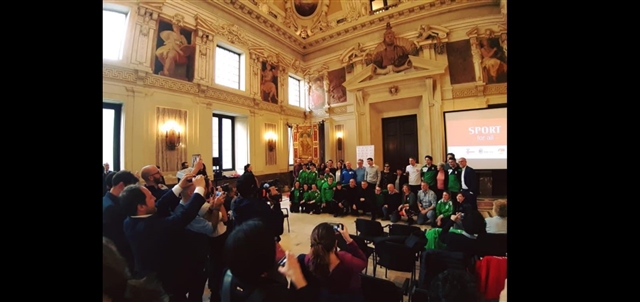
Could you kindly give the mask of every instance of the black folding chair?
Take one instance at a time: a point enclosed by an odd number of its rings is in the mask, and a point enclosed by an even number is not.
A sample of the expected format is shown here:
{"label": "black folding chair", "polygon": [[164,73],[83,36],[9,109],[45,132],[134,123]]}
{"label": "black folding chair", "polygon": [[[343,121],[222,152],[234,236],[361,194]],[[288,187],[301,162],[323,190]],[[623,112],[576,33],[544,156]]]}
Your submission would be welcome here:
{"label": "black folding chair", "polygon": [[481,252],[479,256],[505,256],[507,253],[507,234],[501,234],[487,233],[482,235],[478,239],[480,243],[481,247]]}
{"label": "black folding chair", "polygon": [[366,275],[360,273],[361,279],[361,286],[363,293],[365,302],[402,302],[403,300],[402,290],[391,281]]}
{"label": "black folding chair", "polygon": [[[350,234],[350,236],[353,240],[358,246],[365,255],[367,259],[367,266],[365,269],[365,275],[368,271],[368,263],[369,259],[374,253],[374,248],[368,246],[365,240],[359,236]],[[342,236],[338,236],[338,247],[341,251],[346,249],[346,242]],[[374,268],[376,266],[375,257],[373,259],[373,264]]]}
{"label": "black folding chair", "polygon": [[411,274],[410,278],[405,279],[402,288],[403,294],[407,294],[410,302],[411,300],[412,289],[416,279],[416,250],[404,244],[391,241],[380,241],[376,246],[375,251],[378,258],[375,263],[385,268],[385,278],[387,278],[388,269],[401,272],[410,272]]}
{"label": "black folding chair", "polygon": [[388,238],[388,233],[384,232],[384,228],[388,228],[389,224],[383,226],[379,221],[373,221],[369,219],[357,218],[355,221],[356,231],[356,235],[363,239],[367,245],[367,247],[370,243],[374,245],[373,250],[373,260],[374,258],[373,275],[375,276],[376,270],[377,264],[376,266],[375,246],[377,243]]}

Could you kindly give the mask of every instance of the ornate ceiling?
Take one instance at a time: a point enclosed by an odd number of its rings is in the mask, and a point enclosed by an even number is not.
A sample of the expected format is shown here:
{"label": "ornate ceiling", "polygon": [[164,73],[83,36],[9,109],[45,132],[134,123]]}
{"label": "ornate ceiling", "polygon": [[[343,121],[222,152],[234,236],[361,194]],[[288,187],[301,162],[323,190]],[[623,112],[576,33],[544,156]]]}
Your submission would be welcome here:
{"label": "ornate ceiling", "polygon": [[370,12],[369,0],[344,0],[340,1],[330,0],[207,0],[203,2],[196,0],[200,7],[215,13],[230,14],[259,30],[263,34],[276,39],[292,49],[296,50],[301,56],[377,31],[383,30],[386,23],[391,22],[397,25],[423,19],[447,12],[468,8],[491,5],[499,5],[500,0],[387,0],[392,4],[383,9]]}

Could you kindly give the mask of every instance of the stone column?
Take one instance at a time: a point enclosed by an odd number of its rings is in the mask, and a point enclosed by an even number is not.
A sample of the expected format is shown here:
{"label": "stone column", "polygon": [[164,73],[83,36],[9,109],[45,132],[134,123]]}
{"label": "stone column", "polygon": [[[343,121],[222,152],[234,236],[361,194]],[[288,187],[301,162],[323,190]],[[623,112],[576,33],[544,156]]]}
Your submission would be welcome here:
{"label": "stone column", "polygon": [[261,69],[261,63],[263,59],[261,55],[255,52],[250,51],[250,61],[249,61],[251,73],[250,73],[248,82],[250,83],[248,91],[249,91],[251,96],[255,98],[261,99],[260,90],[260,83],[261,77],[260,73]]}
{"label": "stone column", "polygon": [[434,77],[435,85],[434,87],[435,91],[432,99],[429,105],[430,109],[430,128],[432,129],[431,134],[431,155],[439,161],[444,161],[445,152],[444,147],[444,125],[442,107],[442,87],[444,75],[441,75]]}
{"label": "stone column", "polygon": [[154,61],[154,48],[153,46],[154,38],[157,32],[157,20],[160,12],[158,10],[142,6],[138,6],[137,11],[137,15],[133,37],[131,60],[131,64],[133,68],[144,72],[152,73],[152,65]]}
{"label": "stone column", "polygon": [[432,77],[430,77],[425,79],[425,89],[422,95],[421,107],[422,115],[422,120],[418,122],[423,124],[424,128],[428,129],[425,133],[421,133],[421,139],[427,140],[426,149],[427,150],[423,150],[428,154],[432,154],[433,151],[432,136],[433,129],[438,129],[432,127],[430,122],[432,118],[431,110],[430,106],[433,101],[434,91],[434,81]]}
{"label": "stone column", "polygon": [[364,94],[362,89],[355,91],[355,96],[356,100],[355,104],[356,124],[356,130],[357,134],[356,145],[367,145],[370,140],[370,131],[369,122],[367,112],[367,104],[364,99]]}
{"label": "stone column", "polygon": [[196,29],[196,37],[195,70],[194,83],[208,85],[214,83],[213,75],[214,75],[213,69],[215,60],[213,46],[213,41],[214,35],[202,29]]}

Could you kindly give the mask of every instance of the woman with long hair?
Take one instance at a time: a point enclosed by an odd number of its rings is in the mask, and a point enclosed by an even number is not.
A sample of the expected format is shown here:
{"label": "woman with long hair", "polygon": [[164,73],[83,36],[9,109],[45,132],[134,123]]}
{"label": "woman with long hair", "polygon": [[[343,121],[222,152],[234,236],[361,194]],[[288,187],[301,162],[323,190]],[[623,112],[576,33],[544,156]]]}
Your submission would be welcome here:
{"label": "woman with long hair", "polygon": [[[350,236],[347,228],[343,224],[337,225],[324,222],[316,226],[311,233],[310,253],[299,255],[298,260],[303,268],[303,273],[311,279],[310,284],[319,289],[318,301],[363,301],[360,279],[360,273],[367,267],[367,261],[364,254]],[[338,241],[342,237],[347,244],[344,250],[338,251]]]}

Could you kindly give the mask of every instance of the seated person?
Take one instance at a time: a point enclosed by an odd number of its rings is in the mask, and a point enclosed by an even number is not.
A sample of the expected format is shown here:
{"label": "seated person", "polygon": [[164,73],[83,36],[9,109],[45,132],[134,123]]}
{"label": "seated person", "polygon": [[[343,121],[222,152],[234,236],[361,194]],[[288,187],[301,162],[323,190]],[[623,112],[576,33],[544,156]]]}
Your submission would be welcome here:
{"label": "seated person", "polygon": [[[277,244],[261,220],[249,220],[238,226],[229,236],[225,243],[224,256],[229,269],[226,274],[231,274],[231,278],[225,277],[221,288],[222,301],[238,302],[243,301],[270,301],[274,302],[287,301],[308,301],[313,299],[306,293],[308,289],[306,280],[298,262],[293,254],[286,252],[286,258],[292,261],[286,261],[282,267],[278,267],[276,259]],[[291,290],[289,290],[286,277],[291,280]]]}
{"label": "seated person", "polygon": [[353,214],[352,208],[358,200],[358,195],[360,188],[357,184],[355,178],[355,177],[351,179],[350,179],[345,189],[347,194],[346,195],[346,202],[348,205],[348,212],[352,214]]}
{"label": "seated person", "polygon": [[347,214],[349,210],[347,200],[347,191],[343,187],[342,182],[336,182],[336,186],[333,195],[333,200],[332,205],[333,209],[334,217],[342,216]]}
{"label": "seated person", "polygon": [[485,219],[486,223],[486,233],[503,234],[507,233],[507,200],[499,200],[494,202],[493,207],[493,211],[495,216],[491,217]]}
{"label": "seated person", "polygon": [[439,274],[432,282],[428,291],[429,295],[429,302],[448,302],[455,301],[474,302],[481,301],[481,296],[477,289],[478,287],[476,279],[472,274],[463,270],[449,269]]}
{"label": "seated person", "polygon": [[394,184],[391,183],[387,185],[387,189],[384,195],[384,203],[382,207],[383,216],[382,220],[390,220],[390,216],[398,211],[398,207],[402,204],[402,194],[396,189]]}
{"label": "seated person", "polygon": [[293,188],[290,192],[290,211],[294,213],[299,213],[300,211],[300,202],[303,201],[304,197],[304,190],[301,186],[301,182],[296,180],[294,184]]}
{"label": "seated person", "polygon": [[424,179],[421,183],[421,189],[417,193],[418,205],[419,209],[417,223],[421,225],[432,224],[435,219],[436,215],[435,210],[437,202],[437,198],[436,194],[430,189],[428,184]]}
{"label": "seated person", "polygon": [[[466,200],[465,199],[464,195],[461,193],[456,193],[456,198],[452,203],[453,209],[452,214],[461,213],[465,213],[466,210],[471,208],[462,203]],[[450,219],[451,216],[443,216],[443,218],[441,218],[441,227],[445,225]],[[463,228],[461,221],[458,221],[454,223],[453,228],[455,229],[462,230]],[[451,196],[452,199],[455,196]],[[448,190],[449,194],[451,194]]]}
{"label": "seated person", "polygon": [[442,199],[437,203],[436,208],[436,218],[433,222],[432,227],[443,227],[443,219],[446,217],[450,217],[453,213],[454,208],[453,204],[450,199],[449,191],[443,191],[442,195]]}
{"label": "seated person", "polygon": [[322,213],[333,213],[332,205],[334,202],[335,183],[333,177],[329,176],[326,181],[322,182],[321,192],[322,202],[320,209]]}
{"label": "seated person", "polygon": [[[440,234],[439,238],[446,246],[446,250],[454,252],[461,252],[470,257],[482,253],[482,245],[481,240],[483,235],[486,234],[486,225],[484,218],[480,212],[467,206],[464,212],[459,212],[450,216],[450,220],[446,222]],[[454,224],[459,221],[460,221],[463,227],[463,233],[458,233],[450,232],[450,230]]]}
{"label": "seated person", "polygon": [[352,208],[351,213],[359,217],[361,210],[364,216],[367,212],[371,212],[371,220],[376,220],[376,213],[377,213],[374,209],[375,199],[376,199],[374,191],[368,188],[369,184],[367,181],[362,181],[361,186],[357,194],[357,198],[354,204],[352,204]]}
{"label": "seated person", "polygon": [[374,209],[376,212],[376,216],[379,217],[383,217],[382,208],[384,204],[385,192],[388,190],[382,190],[381,186],[377,186],[376,185],[374,193],[375,199],[372,212]]}
{"label": "seated person", "polygon": [[[356,243],[350,236],[345,225],[336,226],[325,222],[316,226],[311,233],[311,248],[309,254],[300,254],[298,258],[306,279],[317,294],[318,301],[364,301],[360,284],[360,273],[367,267],[367,259]],[[345,250],[338,251],[338,235],[345,239],[346,245]]]}
{"label": "seated person", "polygon": [[311,188],[308,184],[304,183],[302,183],[303,185],[302,199],[300,202],[300,212],[303,213],[307,213],[306,208],[306,207],[308,204],[306,200],[308,193],[309,191],[310,193]]}
{"label": "seated person", "polygon": [[407,224],[411,225],[415,222],[414,217],[418,211],[417,199],[415,194],[411,190],[410,186],[408,184],[404,184],[402,188],[404,195],[404,202],[397,209],[397,211],[390,215],[390,220],[393,224],[401,220],[401,217],[407,217]]}
{"label": "seated person", "polygon": [[310,214],[319,213],[321,204],[322,204],[322,198],[319,191],[318,190],[316,184],[312,184],[311,186],[311,190],[305,195],[305,204],[304,208],[305,212]]}

